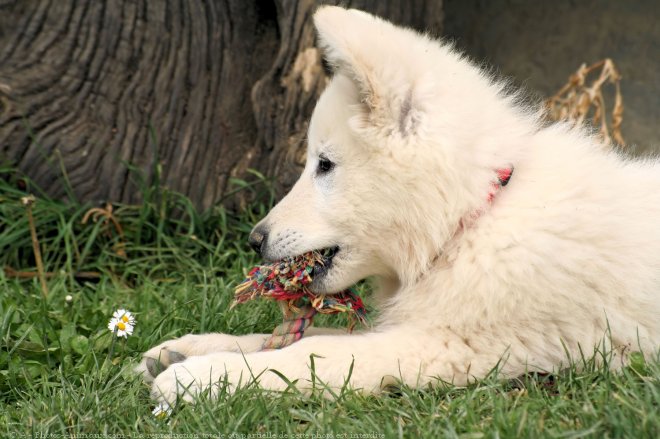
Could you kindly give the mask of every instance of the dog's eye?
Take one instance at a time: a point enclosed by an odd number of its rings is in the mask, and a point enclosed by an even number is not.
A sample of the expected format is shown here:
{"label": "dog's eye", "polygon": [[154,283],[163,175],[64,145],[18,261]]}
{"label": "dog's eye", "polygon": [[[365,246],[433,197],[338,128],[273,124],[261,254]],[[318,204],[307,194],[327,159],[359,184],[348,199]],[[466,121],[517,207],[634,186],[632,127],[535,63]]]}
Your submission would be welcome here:
{"label": "dog's eye", "polygon": [[333,169],[335,164],[326,157],[322,155],[319,158],[319,160],[317,170],[318,174],[324,174],[329,172]]}

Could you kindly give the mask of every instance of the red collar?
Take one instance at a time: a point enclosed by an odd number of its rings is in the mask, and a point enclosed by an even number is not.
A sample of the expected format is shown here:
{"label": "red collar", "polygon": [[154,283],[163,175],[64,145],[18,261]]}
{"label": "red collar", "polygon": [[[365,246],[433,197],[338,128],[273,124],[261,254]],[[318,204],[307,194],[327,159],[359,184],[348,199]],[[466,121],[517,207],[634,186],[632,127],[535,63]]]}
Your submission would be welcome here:
{"label": "red collar", "polygon": [[[505,186],[509,183],[514,170],[513,165],[512,167],[496,169],[497,181],[493,181],[489,192],[487,196],[487,203],[490,205],[493,201],[497,193]],[[474,224],[474,223],[485,211],[484,207],[481,207],[474,211],[466,218],[462,218],[459,223],[459,231],[464,229]]]}
{"label": "red collar", "polygon": [[495,171],[497,175],[498,181],[491,184],[491,190],[488,195],[487,199],[490,204],[492,202],[496,194],[500,189],[508,184],[515,168],[511,167],[507,168],[498,169]]}

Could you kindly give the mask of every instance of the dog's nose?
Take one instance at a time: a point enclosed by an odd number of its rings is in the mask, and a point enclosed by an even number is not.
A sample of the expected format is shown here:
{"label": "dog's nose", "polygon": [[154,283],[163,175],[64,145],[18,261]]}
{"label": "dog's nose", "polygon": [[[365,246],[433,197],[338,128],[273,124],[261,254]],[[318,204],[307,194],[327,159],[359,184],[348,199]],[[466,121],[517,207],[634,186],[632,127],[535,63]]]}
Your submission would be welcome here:
{"label": "dog's nose", "polygon": [[261,254],[266,242],[268,234],[266,228],[262,226],[256,226],[252,231],[249,236],[248,241],[249,245],[259,254]]}

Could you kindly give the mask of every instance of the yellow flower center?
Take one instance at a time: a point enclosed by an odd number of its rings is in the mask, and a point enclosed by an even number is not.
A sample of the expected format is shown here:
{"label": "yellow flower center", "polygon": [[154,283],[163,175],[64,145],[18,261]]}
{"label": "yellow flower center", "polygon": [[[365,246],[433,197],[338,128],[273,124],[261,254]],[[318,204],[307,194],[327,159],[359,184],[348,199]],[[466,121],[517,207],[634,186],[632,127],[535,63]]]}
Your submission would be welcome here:
{"label": "yellow flower center", "polygon": [[124,323],[128,323],[129,319],[129,318],[124,314],[121,319]]}
{"label": "yellow flower center", "polygon": [[121,330],[125,330],[126,328],[126,326],[124,322],[121,321],[117,323],[117,328],[119,328]]}

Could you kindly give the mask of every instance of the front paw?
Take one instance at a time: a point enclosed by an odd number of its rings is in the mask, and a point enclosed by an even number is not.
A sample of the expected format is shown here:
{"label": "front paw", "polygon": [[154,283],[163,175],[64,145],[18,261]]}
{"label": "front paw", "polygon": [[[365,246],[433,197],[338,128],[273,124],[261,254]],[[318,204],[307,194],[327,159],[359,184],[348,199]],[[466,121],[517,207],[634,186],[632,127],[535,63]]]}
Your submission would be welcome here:
{"label": "front paw", "polygon": [[174,407],[179,397],[185,400],[191,401],[195,396],[201,392],[205,381],[203,376],[195,376],[192,368],[184,363],[175,364],[156,376],[153,380],[151,395],[152,399],[158,402],[159,406]]}
{"label": "front paw", "polygon": [[171,365],[177,363],[183,362],[187,358],[189,349],[188,348],[189,344],[186,339],[189,336],[185,336],[178,339],[168,341],[154,347],[143,354],[142,362],[134,369],[137,373],[141,374],[145,382],[150,383]]}
{"label": "front paw", "polygon": [[203,392],[208,391],[211,398],[216,398],[220,390],[230,394],[234,392],[237,387],[243,386],[253,381],[252,373],[245,363],[243,356],[241,355],[227,353],[193,357],[181,362],[174,364],[158,375],[153,381],[151,395],[157,402],[173,407],[179,399],[191,402]]}
{"label": "front paw", "polygon": [[150,382],[171,365],[184,361],[187,357],[202,356],[213,353],[234,352],[243,354],[260,350],[264,342],[269,336],[268,334],[253,334],[238,336],[216,333],[208,334],[189,334],[179,338],[165,342],[149,350],[143,356],[143,360],[135,370],[143,376],[145,381]]}

